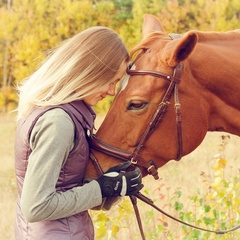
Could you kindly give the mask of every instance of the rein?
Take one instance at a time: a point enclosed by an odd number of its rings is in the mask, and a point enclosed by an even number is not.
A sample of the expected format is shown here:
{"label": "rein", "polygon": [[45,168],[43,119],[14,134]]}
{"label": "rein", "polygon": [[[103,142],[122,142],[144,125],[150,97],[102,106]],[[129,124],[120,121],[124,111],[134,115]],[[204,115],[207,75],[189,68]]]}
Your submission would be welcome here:
{"label": "rein", "polygon": [[[230,229],[226,230],[221,230],[217,231],[203,228],[190,224],[174,217],[162,210],[154,204],[152,200],[148,198],[139,192],[134,195],[135,196],[129,196],[132,197],[137,198],[149,205],[151,206],[159,212],[172,219],[173,220],[174,220],[189,227],[199,230],[207,232],[214,233],[218,235],[223,235],[227,233],[232,232],[238,229],[240,229],[240,224]],[[142,234],[142,239],[145,240],[145,238]],[[139,224],[139,229],[140,227],[143,224]],[[137,214],[135,210],[136,215],[137,217]],[[140,215],[139,218],[140,220]],[[136,203],[136,200],[135,201]],[[138,220],[138,217],[137,218]]]}
{"label": "rein", "polygon": [[[137,204],[137,199],[138,199],[152,207],[159,212],[173,220],[186,226],[199,230],[220,235],[223,235],[227,233],[232,232],[240,228],[240,224],[230,229],[226,230],[219,230],[217,231],[203,228],[190,224],[172,216],[164,211],[154,204],[154,202],[149,198],[142,194],[143,193],[138,192],[138,193],[129,196],[133,206],[136,217],[138,224],[142,240],[146,240],[144,232],[140,215],[139,210]],[[102,176],[104,173],[98,161],[95,156],[91,153],[90,154],[90,160],[91,158],[93,164],[97,171],[99,176]],[[104,199],[102,205],[105,203],[106,199]]]}

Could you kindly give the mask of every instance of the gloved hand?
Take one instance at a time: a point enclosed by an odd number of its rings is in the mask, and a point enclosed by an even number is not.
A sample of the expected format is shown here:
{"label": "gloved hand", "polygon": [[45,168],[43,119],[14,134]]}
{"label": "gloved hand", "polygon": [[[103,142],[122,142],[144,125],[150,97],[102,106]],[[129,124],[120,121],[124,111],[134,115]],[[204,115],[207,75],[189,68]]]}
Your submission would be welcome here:
{"label": "gloved hand", "polygon": [[120,196],[131,195],[141,190],[143,186],[142,181],[142,175],[140,169],[136,166],[134,170],[126,172],[127,168],[131,165],[131,161],[129,161],[122,164],[115,166],[111,168],[98,179],[96,181],[99,183],[103,197],[107,197]]}

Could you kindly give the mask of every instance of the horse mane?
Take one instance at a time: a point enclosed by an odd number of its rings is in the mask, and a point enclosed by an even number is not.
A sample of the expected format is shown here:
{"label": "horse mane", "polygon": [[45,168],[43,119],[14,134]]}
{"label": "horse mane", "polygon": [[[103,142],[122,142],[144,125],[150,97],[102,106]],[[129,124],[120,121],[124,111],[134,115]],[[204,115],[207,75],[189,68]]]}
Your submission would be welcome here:
{"label": "horse mane", "polygon": [[214,40],[227,40],[236,38],[234,39],[240,39],[240,30],[236,29],[238,30],[235,30],[224,32],[204,31],[192,30],[186,33],[193,32],[197,34],[198,36],[199,42],[202,42]]}
{"label": "horse mane", "polygon": [[[199,42],[209,41],[213,40],[223,40],[236,39],[240,39],[240,29],[236,29],[238,30],[234,30],[225,32],[203,31],[195,30],[191,30],[185,33],[186,34],[190,32],[193,32],[197,34],[199,38]],[[143,51],[149,48],[149,45],[153,42],[157,40],[168,39],[170,37],[163,32],[158,31],[154,31],[149,34],[144,38],[131,50],[130,54],[131,58],[137,52],[141,50],[142,51]]]}

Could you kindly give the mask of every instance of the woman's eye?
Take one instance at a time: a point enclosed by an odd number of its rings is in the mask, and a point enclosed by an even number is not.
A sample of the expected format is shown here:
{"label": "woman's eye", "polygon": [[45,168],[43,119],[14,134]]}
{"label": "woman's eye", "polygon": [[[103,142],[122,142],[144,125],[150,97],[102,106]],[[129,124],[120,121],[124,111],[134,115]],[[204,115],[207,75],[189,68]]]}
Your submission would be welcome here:
{"label": "woman's eye", "polygon": [[128,106],[127,109],[128,110],[139,110],[144,108],[148,103],[143,101],[131,101]]}

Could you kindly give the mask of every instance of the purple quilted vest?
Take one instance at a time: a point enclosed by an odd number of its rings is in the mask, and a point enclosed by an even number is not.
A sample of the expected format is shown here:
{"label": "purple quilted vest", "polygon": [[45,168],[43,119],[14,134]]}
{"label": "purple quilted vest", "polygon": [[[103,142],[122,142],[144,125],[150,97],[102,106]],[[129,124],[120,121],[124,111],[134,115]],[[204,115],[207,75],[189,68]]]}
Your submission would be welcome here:
{"label": "purple quilted vest", "polygon": [[66,163],[61,170],[58,181],[56,185],[56,190],[61,191],[65,191],[82,184],[89,157],[89,147],[86,138],[86,131],[90,131],[92,135],[93,127],[93,123],[95,118],[95,114],[92,109],[87,106],[81,101],[77,101],[70,103],[57,106],[42,108],[37,108],[25,119],[18,123],[16,134],[15,149],[15,160],[16,176],[18,195],[16,218],[15,234],[16,240],[81,240],[83,239],[90,240],[94,239],[94,231],[91,219],[87,211],[69,217],[56,220],[44,221],[33,223],[28,223],[23,216],[20,207],[20,200],[23,184],[28,162],[28,158],[31,152],[29,141],[32,129],[39,118],[47,111],[54,108],[60,108],[68,113],[75,125],[75,144],[74,148],[69,155]]}

